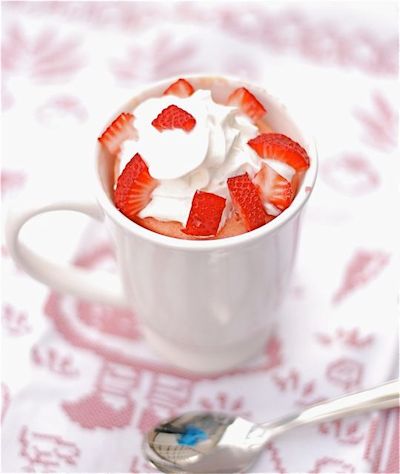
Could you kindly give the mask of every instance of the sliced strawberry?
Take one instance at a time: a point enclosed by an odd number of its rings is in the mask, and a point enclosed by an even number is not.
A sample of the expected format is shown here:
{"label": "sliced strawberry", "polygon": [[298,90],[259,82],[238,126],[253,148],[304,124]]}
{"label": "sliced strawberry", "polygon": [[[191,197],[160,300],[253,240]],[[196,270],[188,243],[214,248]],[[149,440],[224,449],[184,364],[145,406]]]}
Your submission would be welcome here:
{"label": "sliced strawberry", "polygon": [[266,120],[258,120],[256,123],[256,125],[258,129],[261,133],[274,133],[274,130],[264,121]]}
{"label": "sliced strawberry", "polygon": [[239,107],[243,113],[247,115],[255,122],[261,119],[265,114],[267,112],[263,105],[258,101],[254,95],[245,88],[241,87],[233,91],[233,93],[229,96],[228,101],[228,105],[235,106]]}
{"label": "sliced strawberry", "polygon": [[259,188],[262,199],[269,202],[277,207],[278,209],[283,210],[287,208],[293,200],[294,192],[292,184],[279,174],[271,167],[264,163],[262,167],[253,180],[253,183]]}
{"label": "sliced strawberry", "polygon": [[[190,240],[204,240],[204,237],[187,234],[182,229],[181,223],[174,221],[161,221],[152,217],[147,217],[143,219],[135,217],[134,221],[141,226],[156,233],[175,238]],[[232,216],[228,219],[223,227],[214,238],[218,239],[239,235],[248,232],[243,222],[237,213],[232,213]]]}
{"label": "sliced strawberry", "polygon": [[291,184],[294,197],[295,196],[298,190],[299,186],[302,181],[302,180],[304,173],[305,172],[297,172],[299,173],[295,173],[292,179]]}
{"label": "sliced strawberry", "polygon": [[265,224],[268,220],[268,216],[265,210],[257,189],[250,179],[247,173],[234,177],[228,178],[227,182],[229,191],[232,199],[233,204],[236,210],[240,215],[248,231],[255,229]]}
{"label": "sliced strawberry", "polygon": [[152,122],[152,125],[156,128],[161,132],[168,129],[174,129],[179,128],[188,131],[192,130],[196,123],[195,118],[191,114],[180,108],[175,105],[171,105],[163,110]]}
{"label": "sliced strawberry", "polygon": [[158,184],[158,181],[151,177],[146,164],[138,153],[128,163],[121,174],[118,179],[116,188],[114,194],[114,199],[116,207],[128,218],[133,219],[150,201],[152,192]]}
{"label": "sliced strawberry", "polygon": [[112,122],[98,139],[102,145],[106,147],[108,151],[112,154],[116,154],[120,149],[121,143],[125,140],[129,138],[136,138],[135,130],[132,124],[134,117],[131,113],[126,113],[122,113]]}
{"label": "sliced strawberry", "polygon": [[163,95],[174,95],[183,98],[187,97],[193,94],[194,90],[193,86],[186,80],[181,78],[175,82],[168,87],[163,93]]}
{"label": "sliced strawberry", "polygon": [[211,193],[200,191],[196,191],[192,201],[192,205],[186,225],[186,227],[183,232],[190,235],[203,236],[215,236],[217,233],[223,211],[225,207],[226,200],[222,197]]}
{"label": "sliced strawberry", "polygon": [[175,221],[162,221],[152,217],[140,218],[136,216],[133,220],[142,227],[159,234],[175,238],[190,240],[194,240],[198,237],[191,236],[186,234],[182,232],[182,223]]}
{"label": "sliced strawberry", "polygon": [[247,232],[246,226],[240,216],[237,212],[233,211],[230,217],[226,221],[224,225],[215,238],[224,238],[231,237],[242,234]]}
{"label": "sliced strawberry", "polygon": [[248,141],[248,145],[254,149],[261,158],[268,158],[278,160],[286,163],[291,166],[297,171],[305,171],[309,166],[309,158],[305,149],[299,144],[283,134],[275,133],[264,133]]}

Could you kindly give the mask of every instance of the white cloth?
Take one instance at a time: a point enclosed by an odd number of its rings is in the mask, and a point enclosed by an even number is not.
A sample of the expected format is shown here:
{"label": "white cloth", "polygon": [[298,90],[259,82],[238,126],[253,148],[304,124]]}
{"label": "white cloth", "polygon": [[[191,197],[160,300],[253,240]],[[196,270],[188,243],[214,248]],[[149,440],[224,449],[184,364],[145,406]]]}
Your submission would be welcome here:
{"label": "white cloth", "polygon": [[[213,379],[184,376],[160,360],[146,347],[135,319],[129,314],[58,295],[18,270],[3,245],[2,472],[151,472],[140,452],[142,433],[158,419],[186,410],[210,408],[238,413],[257,421],[269,420],[321,399],[381,383],[397,374],[396,276],[398,272],[396,211],[397,56],[396,3],[299,3],[294,4],[170,2],[11,2],[3,4],[3,158],[2,189],[5,208],[11,207],[17,192],[27,200],[30,192],[52,195],[85,192],[91,171],[89,151],[106,119],[129,98],[133,85],[174,74],[205,71],[235,74],[263,84],[297,112],[316,137],[320,159],[319,179],[305,215],[295,275],[280,324],[261,357],[236,370]],[[398,411],[392,410],[300,429],[269,442],[254,472],[398,472]],[[37,249],[58,258],[69,256],[84,267],[114,267],[108,239],[101,227],[75,216],[50,216],[29,226],[30,239]]]}

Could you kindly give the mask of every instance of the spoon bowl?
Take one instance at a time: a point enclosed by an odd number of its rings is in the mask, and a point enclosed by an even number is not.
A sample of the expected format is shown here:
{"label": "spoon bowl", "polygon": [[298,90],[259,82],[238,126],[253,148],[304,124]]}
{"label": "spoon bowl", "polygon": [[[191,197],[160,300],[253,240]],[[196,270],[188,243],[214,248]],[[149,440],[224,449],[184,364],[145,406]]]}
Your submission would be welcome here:
{"label": "spoon bowl", "polygon": [[257,424],[243,418],[222,413],[203,411],[187,413],[159,424],[146,435],[143,446],[145,456],[159,470],[167,473],[178,472],[210,474],[222,473],[245,472],[255,463],[268,440],[290,429],[304,425],[335,419],[375,409],[385,409],[399,406],[399,395],[400,381],[394,380],[370,389],[312,405],[301,412],[290,415],[269,423]]}
{"label": "spoon bowl", "polygon": [[[257,425],[240,417],[234,417],[223,413],[209,412],[190,412],[178,417],[158,426],[147,434],[144,445],[144,450],[147,458],[160,470],[164,472],[175,472],[179,471],[198,473],[218,472],[222,473],[243,472],[250,468],[263,448],[265,441],[264,437],[254,436]],[[193,426],[197,429],[193,434]],[[218,465],[218,471],[215,470]]]}

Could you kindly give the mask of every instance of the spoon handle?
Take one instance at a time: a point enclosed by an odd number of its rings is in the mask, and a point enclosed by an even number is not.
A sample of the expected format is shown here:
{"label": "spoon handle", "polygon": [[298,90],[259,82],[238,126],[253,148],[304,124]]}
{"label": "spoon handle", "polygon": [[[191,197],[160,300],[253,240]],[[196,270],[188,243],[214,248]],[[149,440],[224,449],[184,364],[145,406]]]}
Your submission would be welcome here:
{"label": "spoon handle", "polygon": [[[312,405],[298,414],[290,415],[276,423],[274,427],[269,426],[278,434],[298,426],[340,418],[368,411],[392,408],[399,406],[400,384],[400,380],[392,380],[376,387]],[[263,426],[267,427],[268,423]]]}

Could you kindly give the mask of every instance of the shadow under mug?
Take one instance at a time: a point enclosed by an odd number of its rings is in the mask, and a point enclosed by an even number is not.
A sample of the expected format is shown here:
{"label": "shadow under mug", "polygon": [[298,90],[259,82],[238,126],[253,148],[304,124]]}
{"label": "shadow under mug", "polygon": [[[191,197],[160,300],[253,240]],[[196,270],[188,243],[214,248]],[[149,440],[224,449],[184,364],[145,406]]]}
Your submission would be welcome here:
{"label": "shadow under mug", "polygon": [[[274,131],[286,134],[303,146],[309,154],[310,166],[290,207],[268,224],[248,233],[226,239],[197,241],[177,239],[157,234],[132,222],[116,209],[113,203],[114,163],[107,151],[97,144],[95,154],[95,199],[91,202],[77,202],[72,199],[12,209],[6,221],[6,237],[9,250],[16,262],[32,276],[57,290],[96,302],[134,309],[149,344],[164,358],[180,368],[199,373],[213,373],[232,368],[262,351],[274,325],[293,268],[298,240],[301,212],[314,186],[317,172],[317,157],[314,144],[279,101],[261,87],[232,78],[208,75],[186,75],[196,89],[205,88],[211,89],[215,99],[223,103],[236,87],[248,87],[267,108],[268,123]],[[37,254],[20,241],[19,234],[24,224],[34,216],[55,210],[70,210],[79,212],[101,221],[106,225],[113,243],[117,260],[118,275],[89,271],[70,265],[56,264]],[[130,101],[116,113],[130,111],[144,100],[161,94],[176,78],[170,78],[137,90]]]}

